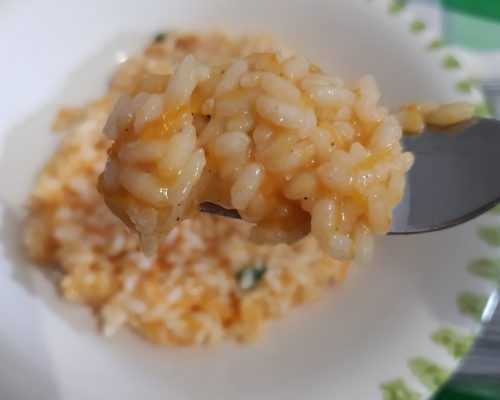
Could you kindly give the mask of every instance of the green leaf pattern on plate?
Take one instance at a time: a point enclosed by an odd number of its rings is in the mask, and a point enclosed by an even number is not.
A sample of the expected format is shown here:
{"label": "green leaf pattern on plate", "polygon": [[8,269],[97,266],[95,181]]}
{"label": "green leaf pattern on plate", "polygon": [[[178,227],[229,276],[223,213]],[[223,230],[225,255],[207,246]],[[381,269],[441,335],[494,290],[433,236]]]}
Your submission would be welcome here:
{"label": "green leaf pattern on plate", "polygon": [[467,269],[471,274],[480,277],[490,280],[500,285],[500,259],[483,258],[479,258],[473,260],[468,264]]}
{"label": "green leaf pattern on plate", "polygon": [[432,341],[436,344],[444,347],[451,356],[458,360],[462,359],[469,351],[473,343],[475,336],[473,335],[466,335],[459,333],[453,329],[448,327],[442,327],[433,333],[431,337]]}
{"label": "green leaf pattern on plate", "polygon": [[[425,357],[414,357],[408,361],[408,367],[412,373],[430,392],[423,394],[427,397],[447,381],[451,372],[450,368],[444,367]],[[471,333],[462,333],[450,327],[441,327],[433,333],[430,338],[435,345],[443,347],[456,361],[461,360],[469,351],[475,339],[475,335]],[[464,291],[457,295],[457,307],[462,314],[480,323],[482,314],[489,297],[483,294]],[[423,395],[412,389],[403,379],[399,378],[381,383],[380,388],[383,394],[383,400],[420,400]],[[471,274],[500,284],[500,259],[479,258],[471,261],[467,266],[467,271]],[[500,226],[481,227],[478,232],[479,238],[487,244],[500,247]],[[456,82],[455,87],[456,91],[463,95],[468,95],[478,88],[477,82],[471,78],[461,79]],[[461,69],[460,61],[453,55],[448,53],[443,55],[441,64],[444,69],[451,71]],[[393,0],[389,2],[388,12],[393,15],[402,13],[407,3],[403,0]],[[426,48],[430,52],[442,51],[446,46],[446,42],[438,37],[428,42]],[[491,117],[488,104],[484,101],[476,104],[475,115],[481,117]],[[409,30],[414,33],[419,33],[426,30],[426,23],[419,19],[413,19],[409,26]],[[500,205],[490,211],[495,214],[500,214]]]}
{"label": "green leaf pattern on plate", "polygon": [[381,384],[380,387],[383,393],[383,400],[420,400],[423,396],[421,394],[410,389],[403,379],[396,379],[394,380],[388,381]]}
{"label": "green leaf pattern on plate", "polygon": [[445,42],[444,40],[440,38],[437,38],[433,40],[427,45],[427,50],[436,50],[444,47],[445,46]]}
{"label": "green leaf pattern on plate", "polygon": [[478,231],[480,239],[487,244],[493,246],[500,246],[500,226],[483,226],[485,227],[480,227]]}
{"label": "green leaf pattern on plate", "polygon": [[466,94],[471,93],[475,86],[476,86],[476,81],[472,78],[467,79],[461,80],[456,83],[456,89],[461,93]]}
{"label": "green leaf pattern on plate", "polygon": [[482,314],[486,305],[488,301],[488,296],[481,294],[471,292],[467,291],[463,291],[458,294],[457,299],[459,310],[462,314],[468,316],[472,318],[476,321],[480,323]]}
{"label": "green leaf pattern on plate", "polygon": [[426,28],[426,26],[425,22],[419,19],[415,19],[410,25],[410,31],[414,33],[419,33],[425,30]]}
{"label": "green leaf pattern on plate", "polygon": [[449,54],[445,56],[442,61],[442,66],[446,69],[458,69],[462,66],[461,65],[457,58],[454,56],[450,54]]}
{"label": "green leaf pattern on plate", "polygon": [[388,8],[388,12],[391,14],[397,14],[402,11],[405,7],[406,5],[404,0],[392,0],[389,4]]}
{"label": "green leaf pattern on plate", "polygon": [[483,102],[480,103],[476,105],[475,110],[475,115],[479,117],[491,117],[491,113],[489,107],[487,103],[483,101]]}
{"label": "green leaf pattern on plate", "polygon": [[452,371],[447,368],[440,366],[431,360],[421,357],[411,358],[408,363],[409,367],[412,372],[424,386],[428,389],[433,392],[446,382],[450,375]]}

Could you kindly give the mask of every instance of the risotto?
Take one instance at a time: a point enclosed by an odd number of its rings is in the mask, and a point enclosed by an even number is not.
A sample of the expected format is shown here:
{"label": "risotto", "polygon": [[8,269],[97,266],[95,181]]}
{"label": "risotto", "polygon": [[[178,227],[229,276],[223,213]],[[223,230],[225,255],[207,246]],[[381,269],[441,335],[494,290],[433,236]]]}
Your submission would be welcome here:
{"label": "risotto", "polygon": [[405,133],[409,135],[420,134],[424,129],[426,125],[432,125],[441,128],[446,128],[450,126],[468,121],[473,118],[475,108],[473,104],[466,102],[459,102],[444,104],[428,102],[422,103],[415,103],[403,105],[400,110],[396,115]]}
{"label": "risotto", "polygon": [[185,57],[171,75],[149,74],[130,91],[119,98],[104,128],[105,137],[113,141],[104,173],[100,176],[99,189],[111,210],[131,228],[138,232],[143,249],[149,254],[154,254],[160,238],[170,233],[179,222],[195,216],[201,203],[209,202],[238,212],[242,219],[252,224],[248,237],[255,243],[294,243],[310,233],[331,257],[338,260],[366,259],[372,251],[373,235],[383,235],[389,230],[393,207],[402,199],[406,173],[412,165],[413,155],[403,152],[400,142],[402,131],[398,119],[378,104],[380,95],[373,77],[367,76],[352,84],[323,72],[300,55],[287,57],[278,52],[260,52],[220,65],[201,63],[192,54]]}
{"label": "risotto", "polygon": [[[326,286],[344,280],[350,262],[334,260],[324,252],[313,237],[308,236],[293,244],[265,245],[245,240],[254,226],[247,222],[205,215],[197,215],[188,220],[176,223],[168,234],[159,239],[158,250],[153,257],[145,257],[140,249],[137,237],[111,213],[96,189],[96,182],[105,165],[110,141],[101,134],[114,103],[124,93],[135,89],[138,97],[149,100],[143,78],[147,74],[168,74],[189,54],[194,55],[185,62],[225,65],[253,53],[275,51],[270,39],[263,36],[232,39],[218,33],[206,33],[202,35],[168,33],[157,37],[145,50],[144,54],[132,57],[119,66],[110,81],[109,89],[103,97],[78,109],[62,109],[54,123],[54,129],[61,131],[61,144],[44,167],[29,199],[30,211],[25,238],[28,253],[36,262],[61,271],[59,285],[63,297],[70,301],[88,304],[95,311],[104,334],[112,336],[123,326],[131,327],[152,342],[185,345],[215,343],[225,338],[247,341],[256,339],[265,320],[284,315],[295,305],[318,298]],[[143,144],[145,129],[156,122],[143,120],[143,127],[136,117],[132,125],[137,128],[139,143],[124,143],[119,152],[111,151],[112,157],[123,157],[124,167],[139,173],[149,173],[152,179],[160,179],[160,175],[151,174],[156,162],[145,163],[146,152],[135,153],[134,146]],[[352,111],[345,109],[337,114],[340,122],[335,130],[339,144],[360,133],[348,124]],[[187,114],[188,123],[182,131],[182,135],[191,135],[209,124],[207,114]],[[306,140],[327,144],[315,157],[332,157],[334,152],[324,138],[333,134],[319,130]],[[146,191],[135,198],[126,192],[138,213],[133,219],[136,224],[148,200]],[[214,166],[220,174],[234,142],[216,144],[221,154],[221,166]],[[233,171],[230,164],[226,168],[228,182],[241,173],[239,169],[251,164],[246,152],[240,154],[245,163]],[[247,122],[235,119],[236,113],[233,118],[220,119],[219,123],[232,121],[231,131],[243,132]],[[206,158],[203,174],[208,174],[211,157],[202,150],[191,151]],[[162,153],[169,150],[161,135],[155,142]],[[372,79],[368,79],[351,93],[367,91]],[[296,58],[288,72],[305,64],[304,59]],[[388,153],[401,157],[396,142]],[[291,198],[298,197],[292,184],[286,191]],[[372,109],[373,102],[361,103],[358,107]],[[363,150],[353,147],[339,157]],[[394,173],[381,171],[389,181]],[[155,147],[150,145],[148,154],[155,154]],[[147,210],[142,218],[149,220]],[[265,176],[276,173],[270,169]],[[253,216],[251,208],[244,211]],[[302,198],[296,203],[308,202]],[[348,215],[356,214],[346,209]]]}

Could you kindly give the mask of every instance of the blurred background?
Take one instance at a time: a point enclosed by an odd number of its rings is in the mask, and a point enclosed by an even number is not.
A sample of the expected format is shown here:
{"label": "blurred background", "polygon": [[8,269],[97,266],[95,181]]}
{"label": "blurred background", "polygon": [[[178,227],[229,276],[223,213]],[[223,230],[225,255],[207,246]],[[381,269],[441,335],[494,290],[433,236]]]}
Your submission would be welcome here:
{"label": "blurred background", "polygon": [[[392,2],[394,13],[407,7],[419,18],[420,24],[414,24],[416,29],[430,29],[443,39],[434,41],[436,48],[444,45],[451,46],[458,61],[470,74],[470,80],[463,82],[463,86],[457,89],[465,91],[476,85],[480,87],[485,95],[490,115],[500,119],[500,0],[396,0]],[[498,309],[496,314],[485,328],[482,337],[476,344],[472,352],[464,361],[458,372],[435,396],[433,400],[493,400],[500,399],[500,313]]]}
{"label": "blurred background", "polygon": [[[462,65],[471,75],[471,81],[481,86],[487,98],[491,113],[500,119],[500,0],[397,0],[392,3],[395,10],[407,7],[413,11],[422,21],[423,26],[435,31],[441,35],[444,44],[452,46]],[[436,41],[436,47],[442,44]],[[467,90],[465,83],[462,90]]]}

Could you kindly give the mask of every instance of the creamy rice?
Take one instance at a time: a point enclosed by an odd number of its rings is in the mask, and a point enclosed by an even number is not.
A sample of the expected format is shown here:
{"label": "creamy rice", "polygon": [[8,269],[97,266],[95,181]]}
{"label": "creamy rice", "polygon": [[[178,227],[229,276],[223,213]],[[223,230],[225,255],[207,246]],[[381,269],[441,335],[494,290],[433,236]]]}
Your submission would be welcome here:
{"label": "creamy rice", "polygon": [[[211,202],[230,209],[236,209],[244,220],[254,224],[248,236],[257,243],[293,243],[311,233],[330,256],[340,260],[364,259],[370,255],[374,235],[384,235],[390,227],[393,207],[400,201],[404,187],[404,176],[413,163],[413,155],[402,152],[400,141],[402,130],[397,118],[377,104],[380,97],[374,78],[367,76],[354,83],[345,83],[339,78],[325,74],[316,66],[301,56],[286,57],[281,53],[256,53],[221,66],[202,63],[193,55],[186,56],[171,75],[149,75],[118,101],[104,129],[106,137],[113,141],[106,169],[101,177],[99,188],[111,210],[139,234],[143,250],[154,255],[159,237],[170,233],[178,222],[195,215],[200,203]],[[437,123],[445,114],[443,110],[431,115]],[[453,108],[446,115],[453,119]]]}
{"label": "creamy rice", "polygon": [[422,132],[427,124],[439,127],[447,127],[451,125],[458,124],[470,120],[474,114],[474,105],[468,102],[459,102],[444,104],[429,102],[422,102],[420,103],[414,103],[403,105],[400,110],[396,115],[403,129],[406,134],[418,134]]}
{"label": "creamy rice", "polygon": [[[166,37],[147,47],[143,55],[134,57],[120,65],[111,80],[109,90],[103,98],[77,109],[62,109],[53,127],[62,131],[60,146],[44,167],[30,197],[30,211],[25,240],[30,255],[37,262],[63,271],[59,286],[63,297],[68,300],[87,304],[95,310],[104,334],[113,335],[123,326],[129,326],[152,342],[186,345],[214,343],[228,337],[246,341],[256,339],[265,320],[286,314],[292,306],[318,298],[326,285],[344,280],[349,263],[334,260],[322,251],[315,239],[309,236],[292,245],[257,245],[245,239],[252,227],[249,223],[210,216],[200,215],[176,225],[171,232],[160,240],[158,252],[151,258],[145,257],[139,248],[138,239],[108,209],[95,187],[98,175],[104,168],[110,142],[101,134],[113,105],[124,91],[131,91],[147,73],[168,74],[190,52],[199,62],[224,65],[252,53],[275,50],[267,37],[251,37],[235,40],[218,33],[179,35],[170,32]],[[130,147],[122,149],[122,158],[132,165],[157,156],[157,146],[146,146],[140,154],[131,142]],[[213,145],[222,158],[247,143],[243,135],[228,135]],[[293,77],[307,64],[303,58],[294,58],[283,69],[285,76]],[[300,196],[302,187],[311,186],[309,173],[305,172],[295,178],[301,183],[299,188],[291,186],[286,190],[290,197]],[[227,121],[232,133],[252,124],[245,115]],[[133,219],[147,226],[153,215],[139,208]],[[348,138],[356,134],[351,125],[339,123],[339,131]],[[108,163],[110,185],[122,171]],[[264,143],[267,134],[265,129],[254,131],[256,143]],[[363,230],[357,230],[358,241],[370,240]],[[220,95],[233,83],[229,77],[219,91]],[[324,135],[314,135],[314,143],[326,143]],[[313,76],[303,84],[313,89],[316,81]],[[344,122],[348,120],[349,110],[339,110]],[[326,158],[329,153],[328,147],[317,146]],[[155,99],[143,99],[155,111]],[[182,154],[174,153],[170,159],[182,161]],[[250,162],[245,168],[248,174],[255,176]],[[205,110],[212,110],[215,105],[206,101]],[[231,71],[238,74],[238,64]],[[149,123],[144,120],[136,126]],[[332,84],[338,81],[329,78]]]}

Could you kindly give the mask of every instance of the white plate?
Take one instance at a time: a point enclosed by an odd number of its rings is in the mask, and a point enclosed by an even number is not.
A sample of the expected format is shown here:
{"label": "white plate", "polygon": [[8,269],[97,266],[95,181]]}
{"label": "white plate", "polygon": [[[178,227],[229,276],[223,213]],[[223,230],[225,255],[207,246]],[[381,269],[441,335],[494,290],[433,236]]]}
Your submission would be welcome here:
{"label": "white plate", "polygon": [[386,1],[339,0],[321,1],[235,0],[123,1],[5,0],[0,3],[1,90],[0,95],[0,192],[2,224],[0,231],[0,399],[9,399],[330,399],[382,399],[381,383],[400,377],[415,391],[428,395],[429,391],[408,367],[408,360],[417,355],[451,368],[458,362],[429,338],[438,327],[447,325],[465,334],[479,330],[477,322],[460,312],[455,300],[463,289],[487,297],[495,286],[466,272],[466,264],[475,257],[490,257],[497,251],[479,240],[477,226],[499,223],[492,214],[449,231],[419,236],[382,238],[377,244],[375,260],[363,268],[351,268],[347,282],[329,290],[322,303],[297,308],[286,318],[270,323],[260,342],[246,346],[229,343],[213,348],[156,348],[126,331],[113,340],[105,340],[96,330],[94,318],[87,308],[62,302],[46,275],[26,260],[21,244],[25,200],[38,170],[58,139],[49,134],[50,122],[60,104],[80,104],[102,93],[108,75],[124,51],[137,50],[154,33],[163,28],[200,29],[219,27],[234,33],[268,31],[331,72],[353,79],[372,72],[380,83],[384,103],[393,107],[403,102],[428,99],[447,101],[466,98],[479,101],[473,90],[465,96],[456,91],[456,82],[465,78],[464,71],[442,68],[447,50],[426,51],[426,46],[433,38],[431,32],[423,31],[405,11],[390,15]]}

